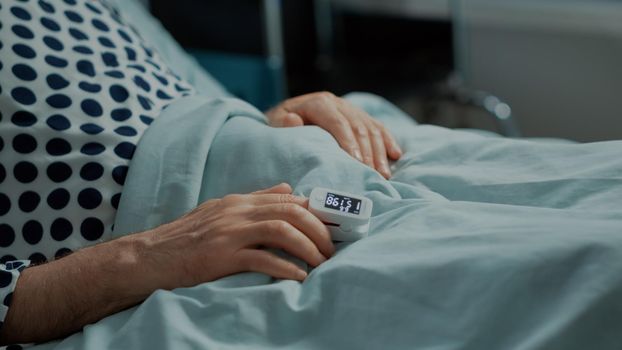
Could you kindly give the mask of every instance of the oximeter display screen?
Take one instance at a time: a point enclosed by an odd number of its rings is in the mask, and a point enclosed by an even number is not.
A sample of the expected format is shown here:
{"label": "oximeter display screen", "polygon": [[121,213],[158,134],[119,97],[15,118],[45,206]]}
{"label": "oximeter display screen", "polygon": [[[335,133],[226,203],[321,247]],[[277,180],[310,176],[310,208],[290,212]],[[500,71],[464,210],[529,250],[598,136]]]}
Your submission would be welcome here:
{"label": "oximeter display screen", "polygon": [[328,192],[325,200],[324,207],[340,211],[358,215],[360,213],[362,202],[361,200]]}

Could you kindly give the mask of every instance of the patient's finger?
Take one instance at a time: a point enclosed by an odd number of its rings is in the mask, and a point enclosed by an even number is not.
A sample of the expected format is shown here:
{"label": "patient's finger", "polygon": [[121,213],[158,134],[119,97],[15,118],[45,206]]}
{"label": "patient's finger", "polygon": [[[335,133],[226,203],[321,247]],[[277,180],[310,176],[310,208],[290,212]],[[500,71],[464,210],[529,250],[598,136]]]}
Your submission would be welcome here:
{"label": "patient's finger", "polygon": [[386,178],[390,178],[391,174],[388,163],[387,153],[382,133],[372,122],[369,125],[371,133],[371,139],[374,155],[375,168]]}
{"label": "patient's finger", "polygon": [[339,108],[342,114],[349,120],[353,133],[357,139],[363,158],[362,162],[367,165],[373,168],[375,167],[373,149],[370,140],[370,136],[368,127],[366,123],[367,117],[365,113],[343,99],[339,99]]}
{"label": "patient's finger", "polygon": [[278,279],[289,279],[302,281],[307,277],[307,273],[292,263],[281,258],[274,254],[264,250],[254,249],[242,249],[235,253],[242,270],[263,273]]}
{"label": "patient's finger", "polygon": [[249,246],[264,246],[282,249],[290,254],[303,260],[313,266],[317,266],[326,260],[325,256],[321,253],[316,245],[311,240],[311,239],[287,222],[279,220],[272,220],[252,224],[245,226],[243,230],[246,238],[246,244]]}
{"label": "patient's finger", "polygon": [[304,118],[328,131],[335,139],[344,150],[355,158],[362,162],[363,161],[361,151],[359,145],[350,125],[347,118],[340,112],[335,103],[328,102],[322,103],[314,103],[313,109],[305,109],[303,115],[303,108],[297,112]]}
{"label": "patient's finger", "polygon": [[294,127],[303,126],[304,122],[301,116],[295,113],[289,112],[284,109],[280,109],[280,110],[274,113],[270,116],[269,121],[270,125],[274,127]]}
{"label": "patient's finger", "polygon": [[362,158],[362,162],[370,167],[374,167],[373,152],[369,137],[369,133],[367,128],[364,123],[359,120],[351,120],[352,130],[357,139],[359,146],[361,150]]}
{"label": "patient's finger", "polygon": [[276,193],[289,194],[293,191],[290,185],[286,183],[280,183],[280,184],[273,186],[269,188],[256,191],[251,193],[252,194],[265,194]]}
{"label": "patient's finger", "polygon": [[344,111],[343,114],[348,120],[351,126],[352,131],[356,138],[362,155],[362,162],[367,165],[373,168],[374,166],[372,145],[371,144],[368,129],[364,122],[355,114],[350,111]]}
{"label": "patient's finger", "polygon": [[247,204],[252,204],[258,206],[277,204],[296,204],[302,207],[307,208],[308,204],[308,199],[304,197],[293,195],[289,193],[268,193],[264,194],[257,194],[253,195],[248,198]]}
{"label": "patient's finger", "polygon": [[390,158],[394,160],[398,160],[402,155],[402,151],[397,142],[386,127],[380,122],[373,120],[373,123],[379,128],[382,133],[384,141],[385,147]]}
{"label": "patient's finger", "polygon": [[325,257],[331,257],[334,253],[335,249],[331,239],[330,233],[326,226],[314,215],[306,209],[300,206],[293,204],[273,204],[254,208],[253,218],[263,221],[272,220],[282,220],[291,224],[310,238],[319,249]]}

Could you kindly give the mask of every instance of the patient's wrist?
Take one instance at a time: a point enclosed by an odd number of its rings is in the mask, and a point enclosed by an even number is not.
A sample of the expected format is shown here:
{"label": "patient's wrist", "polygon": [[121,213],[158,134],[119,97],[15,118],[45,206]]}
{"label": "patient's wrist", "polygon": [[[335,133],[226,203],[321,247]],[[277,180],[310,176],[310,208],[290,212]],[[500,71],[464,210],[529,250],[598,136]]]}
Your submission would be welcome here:
{"label": "patient's wrist", "polygon": [[166,224],[155,229],[127,236],[114,241],[115,247],[119,252],[119,268],[127,271],[122,275],[127,277],[119,280],[119,284],[116,288],[124,290],[129,297],[142,298],[141,301],[148,297],[150,294],[159,289],[163,289],[170,290],[181,286],[176,278],[173,266],[175,263],[167,251],[163,251],[161,246],[157,242],[157,236],[166,230]]}
{"label": "patient's wrist", "polygon": [[142,239],[136,235],[123,237],[91,248],[88,248],[81,252],[89,257],[88,249],[100,250],[95,255],[99,255],[103,254],[107,256],[99,260],[103,263],[101,269],[106,271],[108,284],[102,286],[105,290],[104,296],[111,305],[111,307],[121,308],[125,308],[141,302],[149,296],[157,287],[154,283],[150,282],[151,276],[150,270],[143,258],[144,254],[144,244]]}
{"label": "patient's wrist", "polygon": [[9,311],[5,319],[0,342],[5,343],[18,343],[41,342],[65,336],[81,329],[84,325],[98,321],[102,318],[142,302],[154,290],[152,285],[145,283],[143,268],[140,257],[141,241],[130,236],[82,249],[61,259],[44,264],[27,268],[23,272],[17,282]]}

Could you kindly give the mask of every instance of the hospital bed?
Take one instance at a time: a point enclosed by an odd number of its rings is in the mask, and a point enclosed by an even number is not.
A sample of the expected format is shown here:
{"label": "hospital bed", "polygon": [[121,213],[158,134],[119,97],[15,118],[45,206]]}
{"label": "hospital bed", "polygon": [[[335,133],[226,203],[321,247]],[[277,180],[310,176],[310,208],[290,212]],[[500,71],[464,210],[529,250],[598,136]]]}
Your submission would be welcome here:
{"label": "hospital bed", "polygon": [[[193,287],[153,293],[144,303],[104,319],[67,338],[34,347],[38,349],[526,349],[622,349],[622,162],[620,141],[589,144],[536,142],[417,124],[411,118],[380,97],[361,93],[345,96],[392,129],[406,153],[393,167],[393,177],[388,181],[341,150],[330,134],[314,126],[284,129],[268,128],[262,113],[246,103],[232,98],[227,91],[180,48],[137,1],[113,1],[182,78],[194,85],[198,93],[170,105],[149,128],[138,145],[125,186],[115,224],[117,235],[144,230],[177,217],[206,199],[250,191],[289,181],[297,194],[308,195],[316,185],[365,195],[375,202],[369,237],[356,242],[338,244],[337,255],[311,272],[305,282],[274,280],[262,274],[244,273]],[[188,160],[184,169],[170,161],[181,157]]]}

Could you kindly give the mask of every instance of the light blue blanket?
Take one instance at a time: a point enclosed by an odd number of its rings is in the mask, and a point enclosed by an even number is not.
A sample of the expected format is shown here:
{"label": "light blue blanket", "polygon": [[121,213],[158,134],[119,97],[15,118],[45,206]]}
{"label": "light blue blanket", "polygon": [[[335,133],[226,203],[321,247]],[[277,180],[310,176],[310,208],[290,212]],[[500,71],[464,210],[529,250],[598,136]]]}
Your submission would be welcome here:
{"label": "light blue blanket", "polygon": [[284,129],[266,127],[261,114],[246,104],[232,99],[187,98],[170,106],[146,132],[133,159],[117,217],[116,232],[136,232],[174,219],[208,198],[256,190],[286,181],[300,194],[308,194],[315,185],[368,195],[375,202],[370,237],[351,244],[339,244],[337,255],[310,273],[305,283],[273,280],[262,274],[246,273],[190,288],[156,292],[140,305],[105,319],[60,342],[41,345],[41,349],[375,349],[622,349],[622,157],[622,142],[563,144],[513,140],[416,124],[385,101],[369,95],[353,95],[348,98],[392,128],[407,154],[394,165],[394,176],[390,181],[346,155],[328,133],[314,126]]}

